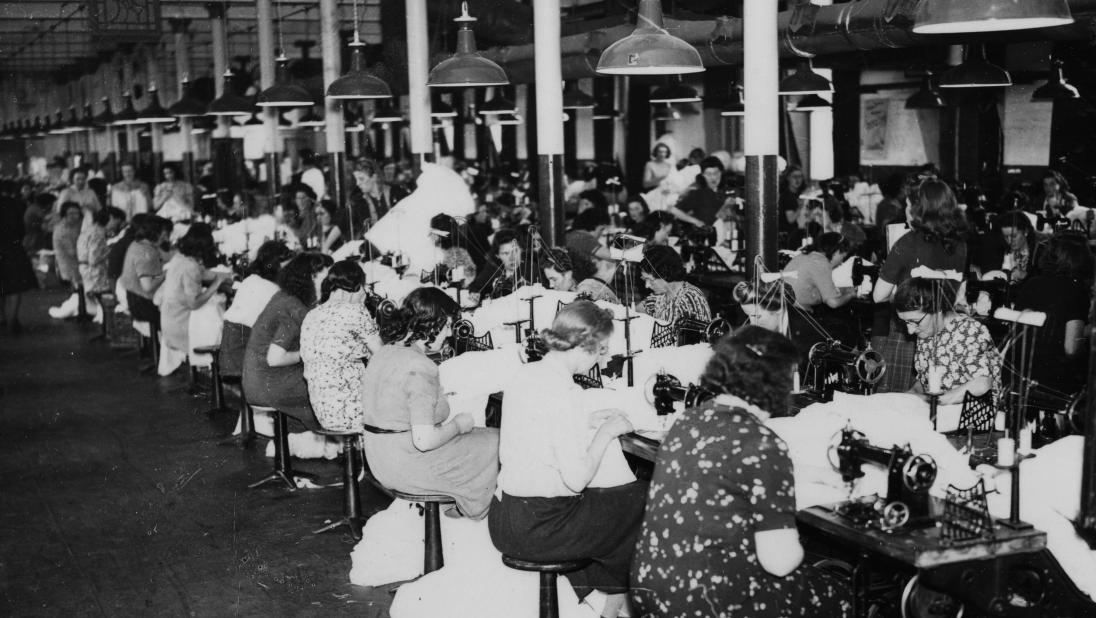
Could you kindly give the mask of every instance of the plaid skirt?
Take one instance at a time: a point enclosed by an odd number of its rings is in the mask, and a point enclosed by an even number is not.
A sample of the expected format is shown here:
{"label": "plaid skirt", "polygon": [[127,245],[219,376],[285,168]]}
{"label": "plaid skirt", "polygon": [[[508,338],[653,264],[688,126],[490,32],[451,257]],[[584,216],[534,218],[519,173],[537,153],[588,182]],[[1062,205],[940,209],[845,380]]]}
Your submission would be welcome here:
{"label": "plaid skirt", "polygon": [[895,323],[892,319],[890,333],[884,336],[873,336],[871,340],[871,346],[880,353],[886,362],[886,372],[877,386],[876,392],[905,392],[912,388],[915,379],[914,366],[914,358],[916,350],[916,339],[906,334],[906,329],[904,325]]}

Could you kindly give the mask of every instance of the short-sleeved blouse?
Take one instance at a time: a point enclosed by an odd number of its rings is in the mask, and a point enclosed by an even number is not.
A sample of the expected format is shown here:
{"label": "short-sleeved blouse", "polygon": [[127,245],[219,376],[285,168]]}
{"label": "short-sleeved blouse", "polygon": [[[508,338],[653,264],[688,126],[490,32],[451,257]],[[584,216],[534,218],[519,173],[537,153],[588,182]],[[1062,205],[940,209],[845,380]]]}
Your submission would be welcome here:
{"label": "short-sleeved blouse", "polygon": [[793,468],[783,441],[744,408],[715,402],[687,410],[668,432],[660,448],[648,495],[647,507],[632,566],[632,599],[639,616],[742,617],[840,616],[846,609],[845,593],[798,570],[783,578],[767,573],[758,561],[754,538],[757,532],[796,528]]}
{"label": "short-sleeved blouse", "polygon": [[300,300],[280,290],[271,299],[254,324],[245,350],[243,370],[243,390],[249,404],[274,407],[309,424],[314,423],[314,418],[309,402],[308,390],[303,375],[303,365],[299,363],[287,366],[273,367],[267,363],[267,355],[270,344],[276,344],[288,352],[298,351],[300,347],[300,327],[309,309]]}
{"label": "short-sleeved blouse", "polygon": [[139,282],[142,277],[156,277],[163,273],[163,257],[158,247],[148,240],[137,240],[129,245],[124,259],[121,280],[124,289],[131,293],[151,300],[154,293],[145,291]]}
{"label": "short-sleeved blouse", "polygon": [[985,326],[970,316],[959,314],[932,338],[917,340],[914,364],[917,377],[923,388],[928,392],[928,366],[933,365],[945,367],[941,388],[946,391],[964,384],[977,377],[983,376],[992,378],[993,392],[1000,396],[1001,356]]}
{"label": "short-sleeved blouse", "polygon": [[108,249],[105,228],[99,225],[94,225],[81,232],[77,242],[77,254],[81,279],[86,292],[105,292],[112,291],[107,270]]}
{"label": "short-sleeved blouse", "polygon": [[327,302],[315,308],[307,314],[301,326],[300,349],[310,400],[318,422],[328,430],[360,430],[362,423],[362,406],[361,397],[362,377],[365,367],[362,360],[372,354],[366,341],[377,332],[377,325],[363,305],[344,302]]}
{"label": "short-sleeved blouse", "polygon": [[833,271],[828,259],[822,252],[812,252],[808,254],[795,255],[782,272],[798,274],[795,278],[790,279],[790,283],[794,291],[796,303],[802,307],[810,308],[818,305],[829,299],[838,299],[840,294],[833,281]]}
{"label": "short-sleeved blouse", "polygon": [[711,314],[709,304],[703,292],[698,288],[687,282],[682,282],[681,286],[677,291],[666,294],[648,296],[644,302],[646,312],[657,320],[673,324],[680,317],[686,317],[705,322],[711,321]]}
{"label": "short-sleeved blouse", "polygon": [[[879,279],[896,286],[910,278],[911,271],[919,266],[923,266],[936,270],[954,270],[961,273],[965,271],[967,262],[967,248],[965,243],[958,243],[949,254],[941,242],[917,230],[912,230],[897,240],[891,249],[880,269]],[[890,331],[894,317],[892,303],[876,303],[873,322],[873,336],[879,335],[886,336]]]}
{"label": "short-sleeved blouse", "polygon": [[205,269],[192,257],[177,254],[165,268],[165,278],[162,287],[162,301],[160,307],[162,336],[165,343],[171,348],[185,352],[189,350],[189,327],[190,313],[199,308],[197,301],[203,290],[202,279]]}

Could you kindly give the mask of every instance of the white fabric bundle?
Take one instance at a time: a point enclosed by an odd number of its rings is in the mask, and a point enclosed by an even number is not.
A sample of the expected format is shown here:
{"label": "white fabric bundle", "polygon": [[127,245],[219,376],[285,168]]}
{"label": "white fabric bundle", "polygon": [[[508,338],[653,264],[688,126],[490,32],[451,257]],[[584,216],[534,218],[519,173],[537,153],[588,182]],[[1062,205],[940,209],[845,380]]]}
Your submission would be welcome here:
{"label": "white fabric bundle", "polygon": [[[59,305],[53,307],[49,307],[47,311],[49,316],[54,319],[64,319],[76,317],[79,311],[79,294],[74,292]],[[88,297],[86,300],[86,308],[87,312],[92,318],[94,323],[101,323],[103,319],[99,304],[92,298]]]}
{"label": "white fabric bundle", "polygon": [[[832,276],[835,287],[840,288],[853,288],[852,270],[853,264],[857,258],[851,257],[832,270]],[[871,279],[865,276],[858,291],[862,296],[871,293],[872,289],[872,284]],[[865,260],[861,261],[864,266],[873,266],[871,262]]]}
{"label": "white fabric bundle", "polygon": [[199,367],[209,367],[212,363],[212,356],[208,354],[198,354],[193,351],[197,348],[220,344],[227,299],[223,294],[216,293],[202,307],[191,312],[189,318],[188,333],[190,352],[190,364]]}
{"label": "white fabric bundle", "polygon": [[443,391],[447,396],[451,416],[460,413],[467,413],[473,416],[477,426],[485,426],[485,409],[488,398],[493,393],[502,391],[522,364],[522,359],[519,352],[511,348],[485,351],[470,351],[442,362],[439,366],[439,380]]}

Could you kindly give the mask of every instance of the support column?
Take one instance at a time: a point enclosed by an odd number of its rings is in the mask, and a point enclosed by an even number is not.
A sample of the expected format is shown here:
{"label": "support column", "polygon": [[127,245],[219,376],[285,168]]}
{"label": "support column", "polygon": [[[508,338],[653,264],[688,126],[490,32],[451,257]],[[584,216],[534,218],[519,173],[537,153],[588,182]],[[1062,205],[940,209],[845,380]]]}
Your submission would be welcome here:
{"label": "support column", "polygon": [[534,41],[536,50],[535,61],[538,193],[538,222],[542,236],[551,244],[562,246],[564,238],[563,219],[563,127],[561,50],[560,5],[559,0],[538,0],[534,5]]}
{"label": "support column", "polygon": [[759,257],[765,268],[773,270],[777,269],[778,189],[777,159],[779,150],[778,39],[778,7],[776,2],[744,2],[743,7],[743,20],[750,26],[744,30],[744,65],[750,68],[744,73],[745,113],[744,127],[745,131],[747,242],[746,268],[748,277],[756,275],[755,259]]}
{"label": "support column", "polygon": [[428,38],[426,0],[406,0],[406,22],[408,57],[409,113],[412,160],[416,166],[433,160],[433,141],[430,94],[426,85],[429,75],[429,43]]}
{"label": "support column", "polygon": [[[173,34],[173,46],[175,66],[175,81],[177,88],[175,100],[181,99],[185,94],[182,79],[192,80],[188,43],[188,31],[190,19],[174,18],[169,20]],[[192,182],[196,180],[196,174],[194,156],[194,137],[191,133],[193,126],[191,117],[184,117],[179,119],[180,131],[184,145],[182,156],[183,160],[183,171],[187,178]],[[215,82],[218,76],[214,76]],[[164,93],[169,92],[165,88]],[[168,104],[166,100],[162,103]]]}
{"label": "support column", "polygon": [[[225,14],[224,5],[210,1],[205,5],[209,14],[212,40],[212,53],[214,68],[215,97],[221,97],[224,93],[224,81],[223,76],[227,68],[227,58],[226,54],[227,40],[224,20]],[[226,139],[230,137],[229,126],[232,118],[225,116],[217,116],[217,126],[212,137],[215,140],[219,138]]]}
{"label": "support column", "polygon": [[[264,107],[262,113],[264,128],[264,141],[263,148],[266,171],[266,190],[272,206],[279,196],[281,183],[280,173],[282,142],[278,137],[278,109],[271,107]],[[275,69],[274,20],[272,0],[256,0],[258,42],[259,48],[260,88],[265,90],[275,83]]]}
{"label": "support column", "polygon": [[[344,117],[342,111],[342,104],[338,99],[325,98],[326,149],[328,154],[330,173],[327,186],[329,196],[340,210],[346,207],[345,193],[344,189],[346,172]],[[326,86],[340,77],[342,69],[341,64],[339,26],[337,0],[320,0],[321,50],[323,61],[323,82]],[[349,234],[353,236],[353,223],[351,219]]]}

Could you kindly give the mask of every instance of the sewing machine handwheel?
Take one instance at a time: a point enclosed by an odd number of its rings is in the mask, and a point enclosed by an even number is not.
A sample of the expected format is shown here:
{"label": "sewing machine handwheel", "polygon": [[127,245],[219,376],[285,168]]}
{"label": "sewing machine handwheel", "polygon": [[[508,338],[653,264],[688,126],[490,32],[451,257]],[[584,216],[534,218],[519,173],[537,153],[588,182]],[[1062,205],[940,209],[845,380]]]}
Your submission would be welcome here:
{"label": "sewing machine handwheel", "polygon": [[396,304],[389,299],[385,299],[379,303],[377,307],[377,317],[390,318],[395,315],[398,308]]}
{"label": "sewing machine handwheel", "polygon": [[880,526],[882,530],[887,531],[893,530],[902,527],[909,521],[910,515],[909,507],[905,503],[896,501],[885,505],[882,512],[880,520]]}
{"label": "sewing machine handwheel", "polygon": [[929,489],[935,480],[937,468],[935,460],[930,456],[926,454],[919,454],[908,459],[903,467],[902,473],[903,483],[909,491],[923,491]]}
{"label": "sewing machine handwheel", "polygon": [[[841,470],[840,461],[837,454],[837,450],[841,443],[844,430],[840,430],[831,436],[827,450],[827,458],[833,469],[837,471]],[[852,429],[853,438],[856,440],[865,440],[866,436],[861,432]]]}
{"label": "sewing machine handwheel", "polygon": [[470,321],[462,319],[456,322],[453,327],[453,331],[456,336],[462,338],[471,337],[474,331],[474,327]]}
{"label": "sewing machine handwheel", "polygon": [[643,394],[648,404],[654,406],[656,398],[655,394],[655,390],[658,386],[658,381],[661,377],[667,384],[665,385],[674,388],[679,388],[682,386],[680,381],[673,375],[665,373],[654,373],[644,382]]}
{"label": "sewing machine handwheel", "polygon": [[901,618],[962,618],[966,607],[949,595],[935,591],[920,584],[918,575],[914,575],[907,583],[903,590],[899,607]]}
{"label": "sewing machine handwheel", "polygon": [[821,364],[821,357],[829,352],[830,346],[829,342],[822,341],[814,344],[809,351],[808,356],[808,361],[810,365],[815,366]]}
{"label": "sewing machine handwheel", "polygon": [[881,380],[886,370],[886,365],[885,360],[879,352],[869,348],[858,357],[855,364],[857,376],[861,381],[870,384],[875,384]]}
{"label": "sewing machine handwheel", "polygon": [[730,331],[730,324],[724,318],[716,318],[709,323],[705,330],[706,338],[709,343],[714,343]]}

